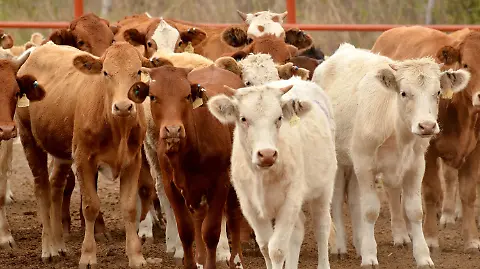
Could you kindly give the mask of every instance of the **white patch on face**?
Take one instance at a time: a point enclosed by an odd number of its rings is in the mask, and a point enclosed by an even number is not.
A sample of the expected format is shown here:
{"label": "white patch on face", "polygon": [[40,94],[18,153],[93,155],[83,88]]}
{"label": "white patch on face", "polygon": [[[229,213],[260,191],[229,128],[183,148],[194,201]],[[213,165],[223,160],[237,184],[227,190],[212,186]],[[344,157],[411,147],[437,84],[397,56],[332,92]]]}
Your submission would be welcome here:
{"label": "white patch on face", "polygon": [[474,93],[472,97],[472,105],[475,106],[480,106],[480,91],[478,91]]}
{"label": "white patch on face", "polygon": [[153,36],[152,34],[152,39],[156,42],[158,50],[159,51],[163,51],[167,53],[173,53],[175,49],[177,42],[178,39],[180,35],[177,29],[168,24],[167,22],[162,19],[161,19],[159,24],[155,30]]}
{"label": "white patch on face", "polygon": [[243,269],[243,266],[240,259],[239,255],[237,254],[234,259],[235,267],[235,268],[239,269]]}
{"label": "white patch on face", "polygon": [[[258,12],[254,14],[248,14],[245,22],[249,25],[247,32],[247,35],[253,37],[258,37],[262,36],[266,34],[273,34],[278,37],[279,37],[285,34],[285,32],[281,22],[274,22],[272,18],[278,14],[273,13],[269,11],[261,11],[263,12]],[[260,31],[259,26],[263,27],[263,31]]]}
{"label": "white patch on face", "polygon": [[279,80],[279,76],[278,71],[274,62],[272,58],[269,54],[257,54],[253,55],[248,55],[247,57],[240,61],[242,68],[242,78],[246,86],[259,86],[269,82]]}

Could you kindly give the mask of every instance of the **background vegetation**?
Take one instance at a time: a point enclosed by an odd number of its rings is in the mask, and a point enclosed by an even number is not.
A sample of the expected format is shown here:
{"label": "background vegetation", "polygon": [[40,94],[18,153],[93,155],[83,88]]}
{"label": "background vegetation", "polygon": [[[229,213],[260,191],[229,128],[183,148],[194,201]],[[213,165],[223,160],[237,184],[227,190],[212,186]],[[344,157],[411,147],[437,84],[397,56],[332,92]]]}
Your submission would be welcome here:
{"label": "background vegetation", "polygon": [[[425,24],[428,1],[432,3],[431,24],[475,24],[480,22],[480,0],[331,0],[297,0],[297,23],[357,24],[375,23],[408,24]],[[197,22],[238,23],[242,21],[236,13],[237,9],[246,12],[250,12],[270,9],[276,12],[284,12],[286,8],[284,0],[111,0],[113,9],[102,12],[102,3],[110,0],[84,0],[85,6],[85,12],[94,12],[113,22],[118,20],[127,15],[148,11],[151,15],[174,18]],[[73,1],[69,0],[0,0],[0,20],[65,21],[70,21],[73,17]],[[332,53],[341,42],[350,42],[359,47],[370,48],[380,33],[344,32],[311,32],[317,45],[328,54]],[[25,29],[6,29],[13,34],[17,45],[25,43],[33,32],[37,31],[47,35],[51,30]]]}

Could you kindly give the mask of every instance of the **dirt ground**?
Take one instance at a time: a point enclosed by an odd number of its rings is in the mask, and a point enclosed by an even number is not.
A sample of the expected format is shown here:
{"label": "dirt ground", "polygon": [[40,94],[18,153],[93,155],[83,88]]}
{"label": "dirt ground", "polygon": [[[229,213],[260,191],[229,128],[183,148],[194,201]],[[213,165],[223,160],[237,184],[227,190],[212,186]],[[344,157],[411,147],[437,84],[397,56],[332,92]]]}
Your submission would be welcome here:
{"label": "dirt ground", "polygon": [[[27,164],[20,144],[14,144],[14,171],[10,179],[15,202],[7,208],[9,222],[18,247],[14,250],[0,250],[0,269],[66,268],[77,268],[83,237],[83,233],[80,228],[80,223],[78,211],[79,205],[79,192],[77,187],[72,198],[72,233],[67,242],[68,253],[66,257],[52,264],[44,264],[41,260],[41,225],[37,215],[37,207],[34,197],[32,176]],[[128,261],[125,254],[125,236],[118,203],[118,182],[102,181],[99,184],[99,192],[101,199],[107,227],[110,231],[113,239],[107,242],[97,242],[97,256],[99,264],[97,268],[128,268]],[[376,226],[376,238],[378,246],[378,258],[382,268],[396,269],[415,268],[411,247],[407,248],[396,248],[392,246],[388,209],[384,202],[381,214]],[[463,244],[459,230],[461,224],[457,223],[454,227],[442,232],[440,242],[443,248],[442,252],[432,256],[437,269],[444,268],[462,268],[469,269],[480,268],[480,253],[470,254],[463,254]],[[142,246],[145,258],[162,258],[162,263],[149,266],[152,268],[175,268],[175,264],[172,258],[165,253],[164,232],[157,227],[154,231],[155,243]],[[308,222],[300,259],[299,268],[306,269],[316,268],[317,252],[310,221]],[[262,256],[251,248],[245,248],[244,252],[245,258],[245,268],[266,268]],[[355,256],[353,247],[350,243],[348,259],[341,261],[331,260],[331,268],[359,268],[361,260]]]}

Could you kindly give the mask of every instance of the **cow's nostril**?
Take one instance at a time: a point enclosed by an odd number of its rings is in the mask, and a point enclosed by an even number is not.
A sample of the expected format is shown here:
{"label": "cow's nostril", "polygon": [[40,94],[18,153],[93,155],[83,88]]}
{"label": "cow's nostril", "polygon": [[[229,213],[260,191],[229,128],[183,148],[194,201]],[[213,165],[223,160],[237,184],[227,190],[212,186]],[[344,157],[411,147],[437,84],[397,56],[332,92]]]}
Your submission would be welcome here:
{"label": "cow's nostril", "polygon": [[114,107],[115,111],[119,111],[120,110],[118,106],[115,104]]}
{"label": "cow's nostril", "polygon": [[128,111],[131,111],[133,108],[133,104],[130,104],[129,108],[128,106]]}

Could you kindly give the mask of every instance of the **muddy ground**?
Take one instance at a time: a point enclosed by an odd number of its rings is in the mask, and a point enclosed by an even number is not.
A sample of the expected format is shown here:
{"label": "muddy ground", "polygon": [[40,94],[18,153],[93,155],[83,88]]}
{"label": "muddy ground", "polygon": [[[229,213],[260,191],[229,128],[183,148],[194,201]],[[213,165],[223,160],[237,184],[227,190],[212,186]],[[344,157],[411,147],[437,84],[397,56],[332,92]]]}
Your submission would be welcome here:
{"label": "muddy ground", "polygon": [[[9,223],[19,248],[12,250],[0,250],[0,269],[67,268],[77,268],[83,236],[81,229],[78,211],[79,205],[79,192],[77,187],[72,199],[72,217],[73,225],[71,235],[67,242],[68,253],[66,257],[52,264],[43,264],[40,258],[41,250],[41,225],[37,215],[37,208],[33,192],[33,181],[20,144],[14,144],[14,171],[10,179],[15,202],[7,208]],[[111,241],[97,243],[97,256],[99,264],[97,268],[128,268],[128,263],[124,250],[124,234],[118,202],[118,182],[102,181],[99,184],[99,191],[106,223],[113,237]],[[463,244],[459,230],[461,224],[457,224],[441,233],[441,239],[442,252],[432,256],[437,269],[444,268],[462,268],[469,269],[480,268],[480,253],[468,254],[463,253]],[[392,242],[387,205],[383,203],[382,212],[376,227],[376,238],[378,245],[378,257],[382,268],[396,269],[415,268],[414,260],[410,248],[396,248],[392,246]],[[175,268],[175,264],[172,258],[165,253],[164,234],[160,228],[154,228],[155,243],[143,245],[143,251],[145,258],[162,258],[161,264],[150,265],[151,268]],[[310,222],[308,222],[300,259],[299,269],[316,269],[316,246]],[[345,261],[331,260],[331,269],[340,268],[348,269],[360,267],[360,258],[355,257],[353,246],[349,245],[349,255]],[[244,249],[245,261],[245,268],[265,268],[262,255],[251,248]]]}

